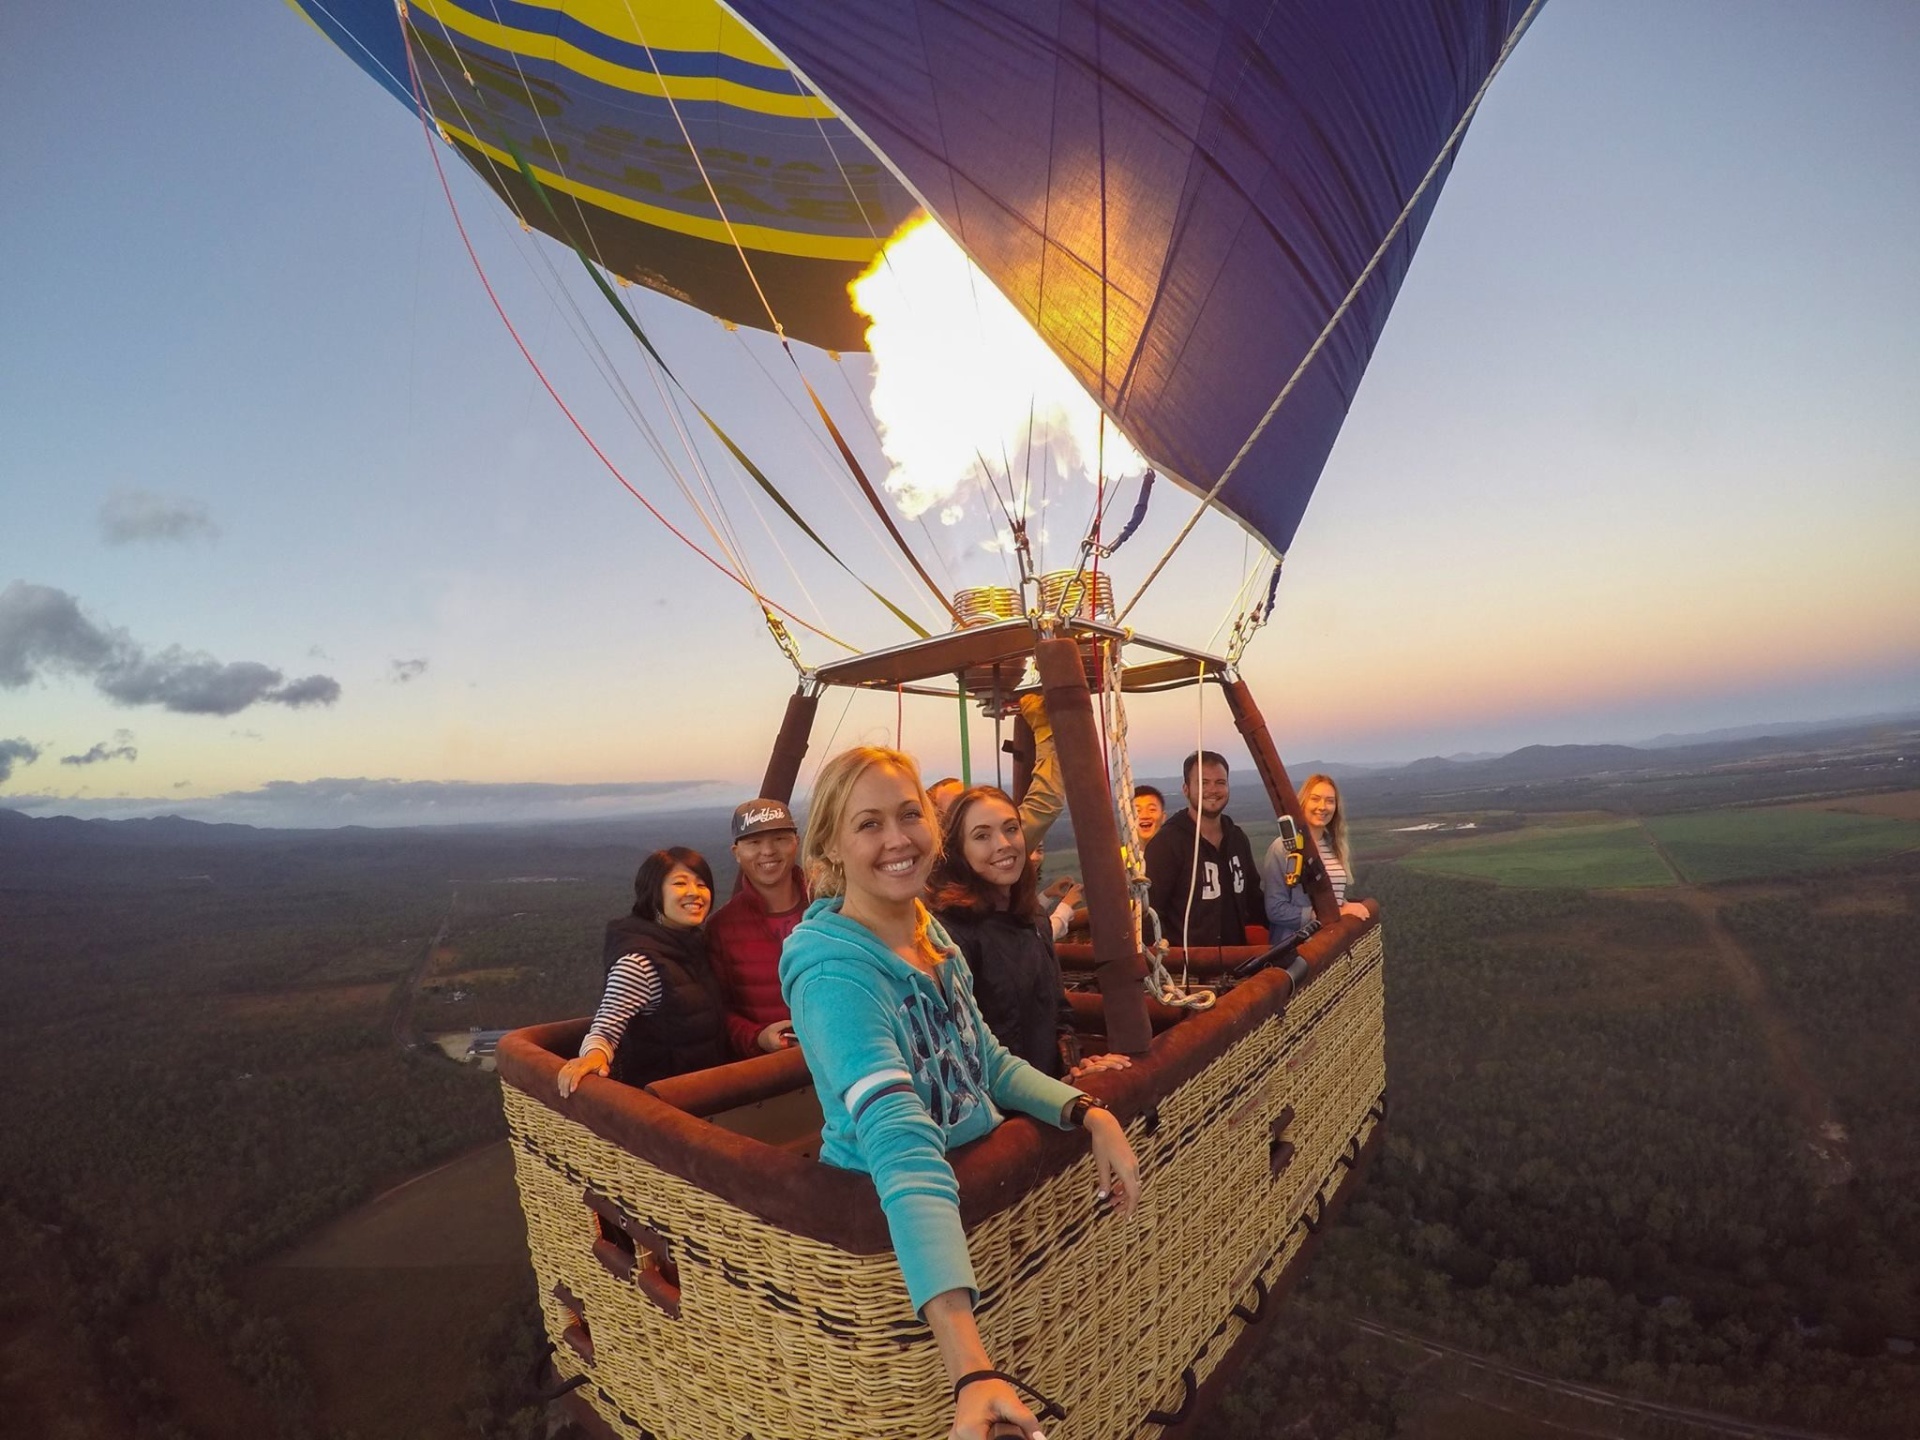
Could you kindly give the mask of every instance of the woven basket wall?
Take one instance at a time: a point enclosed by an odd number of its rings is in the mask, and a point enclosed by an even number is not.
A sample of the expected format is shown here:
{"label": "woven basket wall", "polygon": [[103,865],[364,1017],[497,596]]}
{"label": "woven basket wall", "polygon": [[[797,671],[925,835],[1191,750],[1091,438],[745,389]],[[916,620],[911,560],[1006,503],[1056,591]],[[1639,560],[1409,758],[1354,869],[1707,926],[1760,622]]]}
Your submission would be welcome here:
{"label": "woven basket wall", "polygon": [[[1233,1308],[1255,1306],[1256,1281],[1273,1282],[1348,1172],[1343,1163],[1376,1124],[1385,1083],[1381,938],[1374,927],[1288,1004],[1129,1128],[1143,1167],[1143,1205],[1129,1221],[1095,1217],[1093,1162],[1086,1157],[971,1231],[970,1248],[983,1293],[978,1318],[990,1355],[1069,1409],[1070,1419],[1046,1426],[1052,1440],[1103,1440],[1158,1433],[1146,1416],[1180,1406],[1187,1372],[1204,1383],[1241,1330]],[[579,1392],[616,1433],[637,1440],[825,1440],[829,1437],[944,1437],[952,1408],[932,1336],[912,1313],[892,1255],[857,1256],[773,1226],[612,1145],[509,1086],[503,1087],[523,1210],[558,1371],[588,1377]],[[590,1187],[665,1240],[678,1270],[681,1312],[676,1319],[594,1257],[595,1219],[582,1198]],[[565,1342],[572,1316],[557,1290],[579,1303],[592,1337],[591,1364]],[[1276,1142],[1273,1124],[1290,1106],[1294,1117]]]}

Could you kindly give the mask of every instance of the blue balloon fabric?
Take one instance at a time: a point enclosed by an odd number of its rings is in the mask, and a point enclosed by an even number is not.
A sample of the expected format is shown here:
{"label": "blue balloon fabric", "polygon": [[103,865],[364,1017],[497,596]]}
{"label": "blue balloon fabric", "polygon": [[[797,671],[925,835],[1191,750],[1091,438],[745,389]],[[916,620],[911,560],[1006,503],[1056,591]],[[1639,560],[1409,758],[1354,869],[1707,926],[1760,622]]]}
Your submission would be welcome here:
{"label": "blue balloon fabric", "polygon": [[[1382,245],[1528,14],[1527,0],[764,0],[732,0],[732,7],[871,143],[1057,351],[1141,451],[1164,473],[1202,494],[1214,486]],[[1220,493],[1217,502],[1280,553],[1288,548],[1367,365],[1445,176],[1444,163],[1299,384]]]}

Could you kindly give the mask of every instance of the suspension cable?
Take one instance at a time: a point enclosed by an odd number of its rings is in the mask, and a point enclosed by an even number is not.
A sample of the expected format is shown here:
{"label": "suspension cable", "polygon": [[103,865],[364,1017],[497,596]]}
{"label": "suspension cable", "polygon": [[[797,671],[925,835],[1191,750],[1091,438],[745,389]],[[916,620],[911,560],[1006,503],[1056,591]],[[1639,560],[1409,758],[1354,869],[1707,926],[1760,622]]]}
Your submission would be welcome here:
{"label": "suspension cable", "polygon": [[1444,165],[1458,145],[1489,88],[1544,0],[1533,0],[1507,38],[1488,73],[1423,176],[1351,286],[1281,388],[1271,404],[1116,619],[1124,620],[1178,550],[1253,448],[1354,303]]}
{"label": "suspension cable", "polygon": [[[838,565],[849,573],[872,597],[917,635],[924,639],[928,634],[927,630],[878,589],[858,575],[818,534],[786,499],[730,435],[698,402],[687,396],[688,401],[735,461],[781,509],[798,528]],[[681,394],[685,394],[685,388],[634,318],[586,256],[576,244],[574,251],[592,280],[653,363],[673,384]],[[555,222],[556,226],[564,227],[547,194],[547,187],[543,186],[531,165],[519,152],[508,133],[502,128],[502,141],[508,153],[519,168],[519,172]],[[690,506],[701,518],[722,549],[728,548],[726,543],[715,530],[713,521],[707,517],[703,508],[691,495],[679,478],[677,468],[662,454],[660,458],[674,476]],[[709,482],[707,487],[716,509],[722,515],[724,524],[725,507],[721,505]],[[484,104],[485,96],[471,76],[463,71],[464,76]],[[454,93],[453,88],[433,62],[442,84],[451,97]],[[750,573],[743,582],[754,591],[757,600],[762,599]],[[456,97],[453,103],[470,130],[472,126]],[[486,156],[489,165],[497,177],[500,173],[491,156]],[[704,478],[706,472],[695,454],[695,462]],[[735,563],[745,572],[745,559],[736,559]],[[424,113],[429,113],[422,100],[419,105]],[[691,449],[691,443],[683,434],[683,440]],[[535,104],[530,92],[528,98],[530,105]],[[831,429],[831,419],[822,417]],[[413,63],[409,44],[409,61]],[[660,454],[659,447],[655,444],[656,454]],[[521,216],[522,226],[527,223]],[[739,544],[736,534],[734,545]],[[592,239],[590,229],[587,238]],[[776,640],[782,638],[776,633]],[[808,624],[809,629],[816,628]]]}
{"label": "suspension cable", "polygon": [[[700,520],[721,551],[753,589],[757,600],[762,596],[739,539],[713,489],[704,464],[687,433],[678,410],[660,382],[660,372],[673,379],[656,354],[647,370],[679,440],[712,504],[712,513],[695,497],[682,476],[679,466],[671,459],[599,339],[537,244],[534,248],[556,283],[553,291],[548,291],[550,302],[557,293],[580,324],[575,336],[590,345],[597,369],[666,470],[689,507]],[[422,51],[467,133],[477,138],[481,131],[469,114],[430,45],[422,45]],[[480,153],[499,190],[524,231],[530,228],[527,218],[512,198],[499,162],[483,148]],[[537,179],[509,139],[507,149],[557,226],[563,224]],[[492,112],[484,91],[462,61],[461,76],[503,136],[507,127]],[[554,146],[532,91],[515,56],[515,66],[530,109],[534,111],[551,152]],[[598,257],[600,252],[577,196],[570,195],[583,232]],[[445,25],[435,16],[436,23]]]}
{"label": "suspension cable", "polygon": [[770,621],[775,611],[803,628],[840,647],[857,654],[856,647],[757,593],[747,581],[688,537],[638,490],[593,438],[556,389],[509,318],[478,257],[459,211],[437,150],[429,110],[424,101],[402,0],[402,33],[414,99],[428,151],[466,253],[496,313],[522,355],[557,407],[607,470],[664,528],[713,568],[752,595]]}
{"label": "suspension cable", "polygon": [[623,0],[623,7],[663,91],[664,98],[716,212],[781,345],[854,480],[881,519],[894,542],[943,609],[955,622],[959,619],[951,600],[931,577],[904,538],[810,381],[805,376],[723,203],[662,72],[656,56],[630,0]]}

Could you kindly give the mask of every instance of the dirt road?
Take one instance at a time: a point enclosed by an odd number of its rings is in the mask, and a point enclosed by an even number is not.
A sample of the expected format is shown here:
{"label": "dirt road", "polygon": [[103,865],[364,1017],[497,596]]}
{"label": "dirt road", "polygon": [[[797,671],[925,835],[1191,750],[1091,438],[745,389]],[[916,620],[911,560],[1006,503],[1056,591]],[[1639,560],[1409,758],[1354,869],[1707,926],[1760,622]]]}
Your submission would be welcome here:
{"label": "dirt road", "polygon": [[1836,1116],[1831,1096],[1812,1070],[1799,1037],[1790,1024],[1758,964],[1719,918],[1723,897],[1710,890],[1688,883],[1683,872],[1652,831],[1642,825],[1649,842],[1675,876],[1676,886],[1651,892],[1652,897],[1677,899],[1698,915],[1721,966],[1753,1021],[1776,1076],[1801,1129],[1818,1185],[1829,1190],[1845,1185],[1853,1176],[1847,1132]]}
{"label": "dirt road", "polygon": [[430,970],[435,953],[446,939],[458,900],[458,889],[450,893],[447,910],[436,932],[425,944],[413,967],[397,981],[388,1003],[389,1027],[393,1042],[403,1049],[410,1049],[416,1042],[412,1018],[414,1002],[419,985]]}

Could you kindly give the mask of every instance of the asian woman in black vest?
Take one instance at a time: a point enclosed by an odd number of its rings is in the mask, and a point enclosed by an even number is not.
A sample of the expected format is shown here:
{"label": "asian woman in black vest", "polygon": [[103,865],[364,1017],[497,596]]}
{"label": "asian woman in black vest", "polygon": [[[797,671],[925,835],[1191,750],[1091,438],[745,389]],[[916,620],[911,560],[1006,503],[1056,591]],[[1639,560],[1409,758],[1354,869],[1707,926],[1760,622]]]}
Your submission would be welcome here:
{"label": "asian woman in black vest", "polygon": [[567,1097],[590,1072],[637,1086],[671,1075],[727,1063],[730,1057],[723,1002],[708,959],[704,924],[711,910],[713,886],[711,868],[699,853],[683,846],[656,851],[643,861],[635,877],[636,901],[630,914],[608,922],[603,955],[607,970],[604,994],[576,1058],[565,1063],[558,1076],[559,1094]]}

